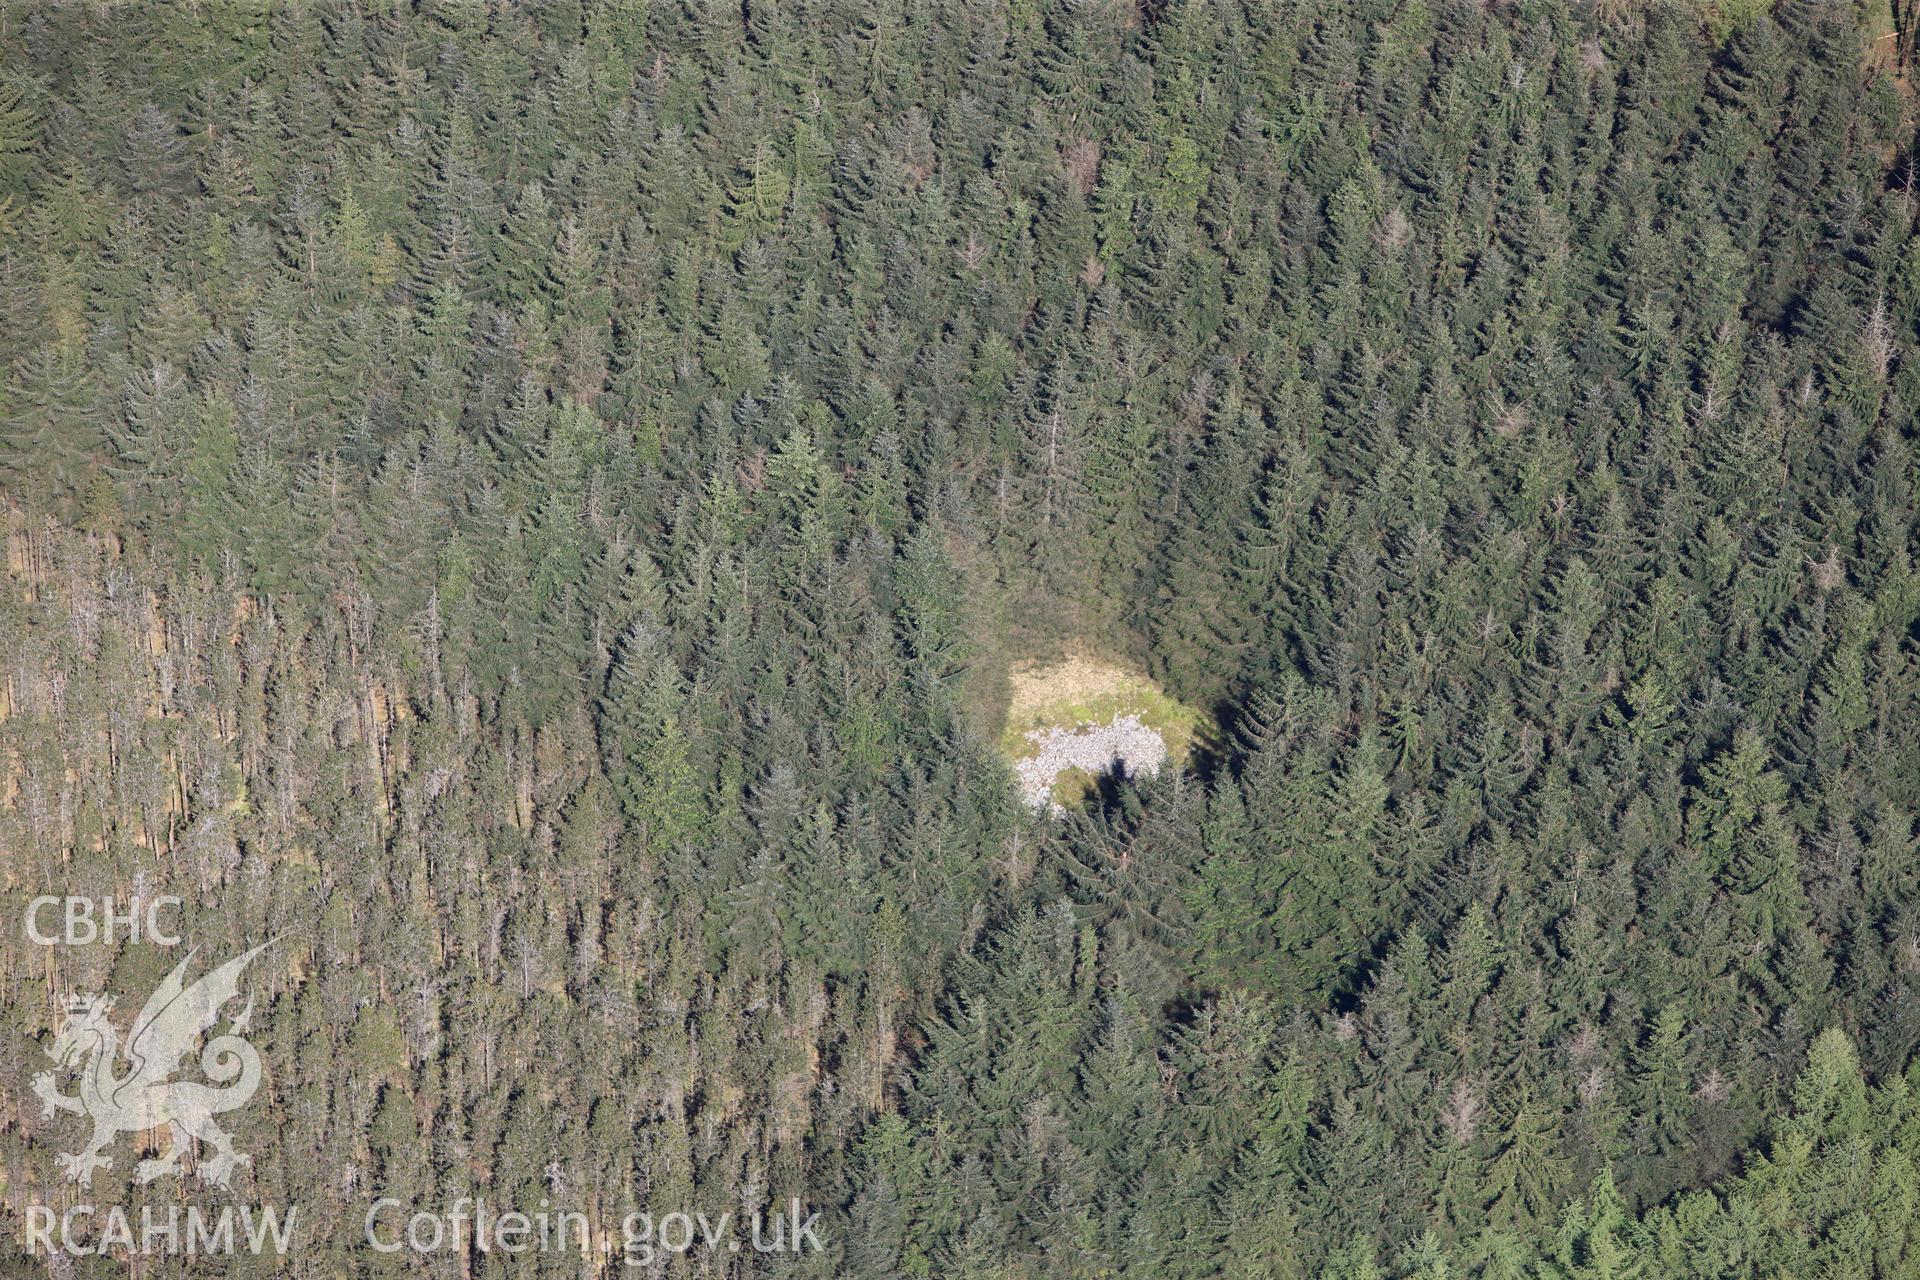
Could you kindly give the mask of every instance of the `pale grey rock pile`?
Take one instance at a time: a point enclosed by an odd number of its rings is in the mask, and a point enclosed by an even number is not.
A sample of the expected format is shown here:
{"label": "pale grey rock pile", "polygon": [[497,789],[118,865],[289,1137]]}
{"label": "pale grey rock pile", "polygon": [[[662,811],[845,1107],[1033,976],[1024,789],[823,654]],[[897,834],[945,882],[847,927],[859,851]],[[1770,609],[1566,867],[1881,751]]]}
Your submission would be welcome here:
{"label": "pale grey rock pile", "polygon": [[1069,729],[1048,728],[1029,731],[1025,737],[1039,748],[1033,755],[1015,764],[1023,796],[1034,808],[1045,808],[1058,815],[1065,811],[1052,801],[1051,788],[1060,771],[1077,767],[1100,776],[1117,770],[1126,776],[1157,773],[1165,761],[1168,750],[1160,734],[1143,723],[1136,714],[1121,715],[1107,725]]}

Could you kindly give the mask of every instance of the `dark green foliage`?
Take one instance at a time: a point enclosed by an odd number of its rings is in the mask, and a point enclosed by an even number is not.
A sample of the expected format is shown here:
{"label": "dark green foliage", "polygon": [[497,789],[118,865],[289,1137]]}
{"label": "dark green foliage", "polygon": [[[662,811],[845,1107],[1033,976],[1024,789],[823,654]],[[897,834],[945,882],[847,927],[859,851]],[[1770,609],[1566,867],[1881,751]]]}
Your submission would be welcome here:
{"label": "dark green foliage", "polygon": [[[0,596],[0,865],[16,893],[180,893],[189,938],[217,953],[277,933],[256,1013],[274,1119],[250,1119],[251,1199],[300,1201],[317,1239],[288,1262],[236,1259],[232,1275],[417,1274],[357,1240],[371,1198],[588,1203],[607,1228],[623,1213],[820,1207],[829,1254],[794,1264],[742,1254],[742,1274],[947,1277],[1900,1276],[1916,1268],[1920,980],[1919,241],[1906,91],[1864,66],[1854,10],[1830,0],[1716,6],[1408,3],[618,3],[303,5],[0,5],[0,458],[11,584]],[[1024,812],[991,742],[1006,662],[1071,642],[1135,660],[1226,729],[1191,773],[1114,782],[1064,821]],[[57,991],[151,983],[144,946],[40,953],[10,931],[6,1060],[32,1074]],[[56,1134],[23,1105],[0,1128],[9,1207],[54,1195]],[[444,1273],[578,1275],[578,1258],[473,1258]],[[126,1195],[129,1160],[91,1194]]]}

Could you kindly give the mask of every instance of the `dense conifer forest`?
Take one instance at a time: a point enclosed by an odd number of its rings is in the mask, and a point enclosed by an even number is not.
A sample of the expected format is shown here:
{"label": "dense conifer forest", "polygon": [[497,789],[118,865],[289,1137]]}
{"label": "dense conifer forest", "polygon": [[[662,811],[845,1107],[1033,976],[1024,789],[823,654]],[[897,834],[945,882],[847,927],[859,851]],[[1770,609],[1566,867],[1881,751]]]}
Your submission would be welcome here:
{"label": "dense conifer forest", "polygon": [[[5,1276],[837,1277],[841,1280],[1642,1280],[1920,1275],[1920,444],[1920,186],[1906,5],[1612,0],[256,0],[178,5],[10,0],[0,4],[0,472],[8,567],[0,599],[0,1216]],[[247,977],[260,1095],[226,1122],[252,1160],[226,1188],[135,1179],[165,1135],[123,1135],[84,1189],[60,1172],[86,1128],[33,1096],[71,992],[112,992],[121,1027],[181,957],[144,939],[41,947],[16,919],[36,895],[182,899],[169,921],[210,960],[274,939]],[[1184,767],[1110,780],[1062,817],[1028,807],[997,744],[1014,664],[1071,650],[1129,664],[1217,726]],[[819,1250],[619,1254],[378,1251],[361,1230],[370,1203],[447,1204],[577,1207],[601,1231],[630,1213],[818,1211]],[[30,1205],[298,1204],[299,1235],[285,1255],[133,1259],[29,1251]]]}

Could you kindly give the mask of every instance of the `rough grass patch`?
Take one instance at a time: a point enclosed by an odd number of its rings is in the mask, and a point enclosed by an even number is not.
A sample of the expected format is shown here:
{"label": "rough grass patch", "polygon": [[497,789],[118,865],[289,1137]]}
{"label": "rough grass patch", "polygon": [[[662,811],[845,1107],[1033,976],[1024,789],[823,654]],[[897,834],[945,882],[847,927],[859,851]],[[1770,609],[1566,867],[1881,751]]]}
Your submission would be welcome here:
{"label": "rough grass patch", "polygon": [[1203,713],[1166,694],[1149,678],[1113,664],[1083,656],[1045,664],[1026,664],[1015,668],[1010,674],[1010,697],[1005,728],[1001,738],[1002,747],[1013,759],[1027,758],[1034,748],[1026,735],[1034,729],[1094,727],[1109,724],[1122,715],[1133,714],[1161,735],[1174,762],[1184,762],[1195,745],[1202,744],[1209,721]]}
{"label": "rough grass patch", "polygon": [[[1020,664],[1009,673],[1009,704],[999,746],[1016,763],[1036,757],[1043,747],[1032,735],[1050,730],[1090,730],[1109,726],[1130,715],[1158,735],[1166,748],[1168,761],[1177,767],[1186,763],[1196,748],[1209,742],[1212,723],[1205,714],[1168,695],[1145,675],[1084,653],[1055,662]],[[1098,779],[1083,768],[1066,768],[1056,775],[1052,786],[1053,802],[1063,808],[1078,805],[1096,790]]]}

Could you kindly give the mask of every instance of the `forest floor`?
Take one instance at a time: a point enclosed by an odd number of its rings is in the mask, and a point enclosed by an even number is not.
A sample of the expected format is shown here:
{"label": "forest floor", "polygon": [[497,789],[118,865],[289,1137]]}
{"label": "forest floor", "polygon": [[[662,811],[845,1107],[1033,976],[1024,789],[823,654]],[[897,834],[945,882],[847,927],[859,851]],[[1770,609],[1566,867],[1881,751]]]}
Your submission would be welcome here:
{"label": "forest floor", "polygon": [[1135,775],[1156,773],[1167,761],[1182,765],[1206,728],[1203,714],[1168,695],[1146,676],[1084,653],[1055,662],[1017,665],[1010,674],[1010,700],[1000,746],[1013,762],[1027,803],[1060,814],[1088,799],[1102,778],[1118,770]]}

